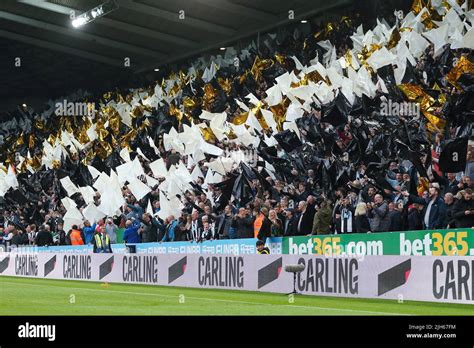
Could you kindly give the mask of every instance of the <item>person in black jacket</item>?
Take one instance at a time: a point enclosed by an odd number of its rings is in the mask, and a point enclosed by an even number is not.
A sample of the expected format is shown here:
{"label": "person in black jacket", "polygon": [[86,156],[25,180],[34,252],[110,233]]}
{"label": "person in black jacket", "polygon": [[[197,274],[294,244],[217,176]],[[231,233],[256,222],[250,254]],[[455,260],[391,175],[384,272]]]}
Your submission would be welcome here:
{"label": "person in black jacket", "polygon": [[138,232],[139,233],[141,237],[142,243],[152,242],[156,242],[158,237],[158,235],[159,223],[147,213],[146,213],[142,215],[141,224],[142,224]]}
{"label": "person in black jacket", "polygon": [[219,237],[219,239],[229,239],[229,229],[231,228],[233,216],[232,212],[232,208],[229,204],[224,208],[224,212],[220,215],[218,216],[216,224],[216,230],[217,234]]}
{"label": "person in black jacket", "polygon": [[457,201],[454,206],[452,215],[456,222],[456,228],[474,227],[474,202],[472,199],[472,191],[469,189],[459,191],[463,197]]}
{"label": "person in black jacket", "polygon": [[456,225],[455,220],[453,216],[453,213],[456,201],[453,194],[451,192],[447,192],[444,196],[444,200],[446,205],[446,216],[445,225],[449,228],[455,228]]}
{"label": "person in black jacket", "polygon": [[458,187],[459,183],[456,179],[456,177],[455,173],[446,173],[447,177],[442,176],[437,173],[436,171],[431,172],[433,173],[434,181],[439,183],[441,188],[441,194],[443,195],[447,193],[451,193],[454,195],[461,189]]}
{"label": "person in black jacket", "polygon": [[297,222],[297,217],[294,213],[294,209],[289,208],[285,210],[285,222],[283,226],[284,237],[285,236],[292,236],[296,235]]}
{"label": "person in black jacket", "polygon": [[271,229],[272,223],[269,219],[268,217],[269,213],[267,208],[263,207],[260,211],[264,215],[261,227],[258,233],[257,238],[260,240],[265,241],[267,237],[268,238],[271,237]]}
{"label": "person in black jacket", "polygon": [[176,229],[175,230],[175,241],[188,241],[192,240],[191,231],[190,232],[191,222],[191,215],[189,214],[183,214],[178,220],[178,225]]}
{"label": "person in black jacket", "polygon": [[300,201],[298,205],[299,214],[298,217],[296,229],[296,235],[307,235],[312,233],[312,227],[314,214],[309,210],[307,208],[307,202],[305,201]]}
{"label": "person in black jacket", "polygon": [[28,245],[29,243],[28,235],[25,231],[21,230],[18,230],[19,241],[19,245]]}
{"label": "person in black jacket", "polygon": [[409,231],[421,230],[423,229],[423,225],[421,211],[422,207],[418,204],[416,203],[409,206],[408,217],[408,225],[407,227]]}
{"label": "person in black jacket", "polygon": [[446,185],[445,190],[446,188],[446,192],[452,193],[453,195],[457,193],[459,190],[458,186],[459,182],[456,180],[456,176],[455,173],[447,173],[447,178]]}
{"label": "person in black jacket", "polygon": [[313,195],[309,195],[307,199],[306,198],[307,205],[307,209],[306,207],[307,212],[311,218],[311,221],[314,221],[314,216],[316,213],[316,208],[317,204],[316,199]]}
{"label": "person in black jacket", "polygon": [[45,229],[44,225],[42,225],[39,230],[37,235],[35,239],[35,245],[40,246],[49,246],[54,245],[52,234]]}
{"label": "person in black jacket", "polygon": [[390,222],[389,229],[388,231],[401,231],[402,229],[402,216],[395,203],[391,202],[388,205],[389,212],[388,213],[389,218]]}
{"label": "person in black jacket", "polygon": [[424,229],[428,230],[445,228],[446,206],[443,199],[441,199],[440,194],[440,188],[438,183],[431,183],[429,189],[429,199],[428,201],[423,198],[413,195],[406,191],[402,191],[402,194],[408,197],[410,202],[416,203],[420,204],[424,206],[422,213],[422,218]]}
{"label": "person in black jacket", "polygon": [[67,235],[63,228],[63,224],[59,223],[56,230],[58,237],[58,245],[70,245],[70,240],[68,240]]}
{"label": "person in black jacket", "polygon": [[300,183],[298,186],[297,194],[300,201],[306,201],[308,197],[309,195],[310,197],[310,192],[305,184],[306,183]]}
{"label": "person in black jacket", "polygon": [[9,233],[13,234],[12,235],[12,236],[9,243],[10,246],[14,246],[19,247],[17,246],[21,245],[21,237],[18,231],[14,228],[12,228]]}
{"label": "person in black jacket", "polygon": [[239,213],[234,216],[233,219],[232,223],[232,227],[236,228],[238,238],[253,238],[253,219],[250,217],[248,217],[248,213],[246,209],[244,208],[240,208]]}

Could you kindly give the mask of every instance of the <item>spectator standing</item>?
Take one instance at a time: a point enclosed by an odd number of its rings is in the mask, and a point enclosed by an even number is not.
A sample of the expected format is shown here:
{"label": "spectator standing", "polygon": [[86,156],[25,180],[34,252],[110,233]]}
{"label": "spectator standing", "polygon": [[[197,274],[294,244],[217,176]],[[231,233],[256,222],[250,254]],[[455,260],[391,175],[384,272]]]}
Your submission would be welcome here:
{"label": "spectator standing", "polygon": [[474,202],[472,199],[472,189],[468,189],[460,191],[462,198],[458,200],[453,208],[453,217],[456,223],[456,227],[459,228],[474,227]]}
{"label": "spectator standing", "polygon": [[66,233],[63,228],[63,224],[59,222],[56,226],[56,230],[58,238],[58,245],[70,245],[70,241],[68,241],[68,238]]}
{"label": "spectator standing", "polygon": [[248,217],[248,213],[246,209],[244,208],[240,208],[239,213],[235,215],[232,222],[232,227],[236,228],[236,233],[239,239],[240,238],[253,238],[253,223],[252,218]]}
{"label": "spectator standing", "polygon": [[17,230],[18,234],[18,245],[25,246],[27,246],[29,243],[28,234],[25,230],[19,229]]}
{"label": "spectator standing", "polygon": [[313,218],[310,211],[307,208],[307,202],[305,201],[300,201],[298,205],[298,209],[299,213],[297,226],[296,231],[296,235],[306,235],[310,234],[312,230]]}
{"label": "spectator standing", "polygon": [[456,174],[454,173],[447,173],[447,179],[446,192],[449,192],[454,195],[458,192],[459,188],[458,187],[459,183],[456,179]]}
{"label": "spectator standing", "polygon": [[425,198],[420,198],[407,192],[403,194],[409,197],[409,201],[421,204],[425,207],[422,212],[424,229],[440,229],[446,227],[444,224],[446,217],[446,206],[443,200],[439,197],[440,189],[439,184],[435,183],[431,183],[429,188],[428,195],[428,202]]}
{"label": "spectator standing", "polygon": [[5,227],[4,232],[3,241],[5,246],[7,250],[7,252],[12,244],[12,238],[13,240],[15,235],[14,226],[7,222],[7,226]]}
{"label": "spectator standing", "polygon": [[408,231],[421,230],[423,229],[423,224],[421,212],[422,208],[419,204],[415,203],[408,207]]}
{"label": "spectator standing", "polygon": [[331,229],[332,215],[332,209],[329,203],[325,200],[326,201],[322,201],[318,210],[315,214],[313,221],[313,225],[312,232],[313,235],[318,234],[329,234]]}
{"label": "spectator standing", "polygon": [[253,223],[254,233],[253,237],[256,238],[258,238],[260,231],[260,230],[262,227],[265,217],[265,215],[261,212],[263,211],[259,211],[258,208],[255,208],[254,213]]}
{"label": "spectator standing", "polygon": [[80,230],[78,229],[77,225],[73,225],[71,231],[69,232],[69,236],[70,244],[73,245],[84,245],[84,242],[83,237]]}
{"label": "spectator standing", "polygon": [[175,230],[178,224],[178,222],[174,217],[172,214],[165,219],[166,228],[164,236],[161,242],[167,242],[174,241],[175,239]]}
{"label": "spectator standing", "polygon": [[108,235],[110,239],[110,243],[113,244],[117,243],[117,233],[118,227],[113,221],[111,218],[108,218],[105,226],[107,235]]}
{"label": "spectator standing", "polygon": [[5,242],[4,238],[9,236],[5,233],[5,229],[2,227],[0,227],[0,245],[4,245],[5,243]]}
{"label": "spectator standing", "polygon": [[336,221],[336,229],[335,227],[336,234],[346,233],[350,233],[354,232],[355,228],[354,219],[354,213],[352,207],[350,206],[350,202],[348,197],[346,197],[341,200],[341,204],[337,213],[339,217]]}
{"label": "spectator standing", "polygon": [[283,228],[281,220],[279,219],[275,210],[270,210],[269,213],[269,219],[271,223],[271,237],[279,237],[283,236]]}
{"label": "spectator standing", "polygon": [[10,239],[10,246],[14,246],[17,247],[21,245],[22,244],[22,240],[21,236],[19,232],[15,227],[11,226],[10,232],[12,235],[12,237]]}
{"label": "spectator standing", "polygon": [[294,209],[290,208],[289,208],[285,210],[285,217],[284,232],[284,236],[292,236],[296,235],[297,231],[297,225],[298,221],[297,216],[295,213]]}
{"label": "spectator standing", "polygon": [[100,228],[100,232],[95,232],[93,240],[93,252],[96,253],[112,253],[112,250],[109,236],[106,232],[106,228],[103,224]]}
{"label": "spectator standing", "polygon": [[140,228],[140,224],[139,220],[127,220],[126,223],[126,228],[124,232],[123,239],[126,243],[140,243],[140,237],[138,233],[138,229]]}
{"label": "spectator standing", "polygon": [[142,243],[156,242],[158,237],[158,222],[154,219],[152,218],[150,214],[146,213],[142,215],[142,226],[139,228],[138,233],[140,234]]}
{"label": "spectator standing", "polygon": [[84,220],[83,234],[84,232],[85,241],[84,239],[85,244],[91,244],[95,231],[95,230],[97,226],[95,222],[92,226],[91,226],[90,222],[87,219],[85,222]]}
{"label": "spectator standing", "polygon": [[202,226],[201,219],[199,219],[199,215],[198,210],[194,209],[191,214],[191,222],[190,231],[192,239],[190,239],[196,242],[200,242],[202,237]]}
{"label": "spectator standing", "polygon": [[390,223],[389,224],[389,230],[387,231],[401,231],[402,229],[403,222],[402,221],[402,214],[398,207],[394,202],[390,202],[388,205],[388,214]]}
{"label": "spectator standing", "polygon": [[219,239],[229,239],[230,237],[229,233],[231,228],[233,216],[232,212],[232,208],[229,204],[224,208],[224,212],[220,215],[218,216],[216,225],[216,229],[218,236],[219,234]]}
{"label": "spectator standing", "polygon": [[367,215],[367,210],[366,203],[362,202],[359,202],[356,207],[354,215],[355,215],[354,219],[355,225],[355,232],[358,233],[366,233],[371,232],[369,221]]}
{"label": "spectator standing", "polygon": [[371,228],[372,232],[385,232],[389,230],[390,220],[388,214],[388,207],[387,203],[383,199],[382,194],[376,194],[374,197],[374,203],[367,203],[367,207],[368,211],[367,215],[372,221]]}
{"label": "spectator standing", "polygon": [[54,245],[53,238],[51,232],[47,230],[46,229],[44,225],[42,225],[39,230],[35,240],[35,244],[38,246],[50,246]]}
{"label": "spectator standing", "polygon": [[269,213],[267,208],[263,207],[264,208],[261,208],[260,212],[263,216],[263,218],[261,226],[258,233],[257,238],[263,241],[267,240],[265,239],[271,237],[271,228],[272,224],[268,217]]}
{"label": "spectator standing", "polygon": [[177,232],[175,237],[175,241],[187,241],[192,240],[192,238],[190,234],[191,220],[191,215],[189,214],[185,214],[179,218],[179,219],[178,225],[176,229]]}
{"label": "spectator standing", "polygon": [[205,240],[211,240],[216,239],[215,231],[214,229],[214,225],[210,223],[207,217],[208,216],[204,216],[202,220],[203,220],[203,224],[202,239]]}
{"label": "spectator standing", "polygon": [[453,193],[449,192],[446,192],[444,196],[444,201],[446,205],[446,218],[444,224],[446,227],[451,228],[455,228],[456,225],[455,220],[453,216],[453,212],[455,204],[455,199]]}

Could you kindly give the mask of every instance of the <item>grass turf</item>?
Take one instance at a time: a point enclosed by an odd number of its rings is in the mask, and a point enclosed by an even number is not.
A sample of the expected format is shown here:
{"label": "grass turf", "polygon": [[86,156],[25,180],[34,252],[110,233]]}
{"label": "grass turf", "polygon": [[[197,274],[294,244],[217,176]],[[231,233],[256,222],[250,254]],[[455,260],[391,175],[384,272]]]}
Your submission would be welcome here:
{"label": "grass turf", "polygon": [[289,303],[289,298],[281,294],[239,291],[169,287],[158,286],[103,283],[9,277],[1,276],[0,281],[0,315],[263,315],[325,315],[474,315],[474,305],[447,304],[407,301],[400,303],[396,301],[312,296],[296,296],[293,303]]}

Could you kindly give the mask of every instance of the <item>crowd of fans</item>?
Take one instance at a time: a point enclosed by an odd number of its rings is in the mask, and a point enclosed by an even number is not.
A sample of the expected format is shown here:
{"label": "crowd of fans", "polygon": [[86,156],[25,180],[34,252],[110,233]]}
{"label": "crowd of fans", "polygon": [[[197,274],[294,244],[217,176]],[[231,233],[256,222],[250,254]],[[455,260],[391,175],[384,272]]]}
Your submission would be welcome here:
{"label": "crowd of fans", "polygon": [[[255,183],[254,199],[244,207],[238,207],[233,204],[226,205],[222,213],[216,214],[206,196],[190,196],[190,202],[180,219],[167,218],[163,221],[145,212],[143,207],[131,197],[130,204],[124,207],[125,215],[104,219],[91,225],[87,220],[83,226],[75,226],[68,232],[64,231],[60,214],[48,209],[50,202],[45,200],[46,213],[42,224],[28,224],[21,209],[3,212],[0,239],[6,245],[76,245],[91,244],[94,233],[104,227],[113,244],[117,242],[117,230],[124,227],[123,240],[129,243],[138,243],[164,241],[200,241],[218,239],[256,238],[263,239],[268,237],[299,236],[338,233],[360,233],[474,227],[474,182],[470,176],[452,173],[431,182],[428,190],[423,192],[421,196],[410,194],[407,187],[411,184],[409,176],[401,174],[404,169],[394,160],[387,172],[387,178],[394,181],[394,192],[380,191],[363,178],[355,181],[351,189],[341,187],[336,189],[334,202],[313,192],[310,177],[299,182],[296,189],[289,193],[288,188],[279,181],[267,178],[273,189],[263,192]],[[154,212],[159,211],[159,201],[154,201]]]}
{"label": "crowd of fans", "polygon": [[[470,121],[449,121],[443,132],[438,133],[426,130],[423,116],[411,120],[402,118],[395,124],[374,125],[368,121],[376,120],[378,109],[363,110],[358,116],[350,116],[343,124],[336,126],[322,120],[325,111],[316,106],[297,123],[306,141],[297,151],[290,151],[277,144],[271,157],[264,151],[265,159],[273,158],[277,170],[274,176],[258,169],[263,150],[250,146],[246,150],[259,155],[246,162],[252,172],[246,176],[248,183],[243,193],[236,194],[235,185],[230,197],[226,185],[208,185],[213,199],[199,189],[204,183],[204,178],[199,178],[192,183],[195,190],[188,190],[181,199],[185,206],[180,217],[171,215],[162,220],[156,215],[160,210],[158,185],[145,197],[138,201],[125,185],[122,190],[126,201],[121,214],[102,219],[92,224],[88,221],[65,232],[62,218],[66,210],[60,201],[61,195],[56,184],[40,189],[38,201],[6,206],[0,219],[0,242],[7,245],[75,245],[92,244],[93,234],[104,228],[112,243],[116,243],[118,230],[123,229],[123,241],[130,243],[181,241],[200,241],[218,239],[256,238],[264,241],[267,237],[298,236],[322,234],[360,233],[474,227],[474,151],[469,144],[466,170],[458,173],[442,173],[437,166],[439,156],[446,140],[471,132]],[[452,50],[446,45],[446,53],[433,59],[433,47],[431,43],[413,71],[420,85],[430,87],[435,81],[452,106],[461,99],[460,92],[444,80],[443,72],[462,56],[471,57],[471,50]],[[252,86],[239,87],[234,83],[229,104],[222,107],[231,119],[243,111],[230,103],[236,96],[242,99],[250,90],[258,99],[263,99],[274,75],[295,68],[289,61],[273,65],[273,75],[257,77]],[[289,35],[273,50],[288,56],[297,55],[305,65],[316,52],[308,50],[308,37]],[[410,156],[402,156],[397,146],[387,138],[412,139],[412,146],[420,145],[419,158],[426,173],[426,179]],[[338,56],[343,56],[358,23],[355,20],[330,36],[338,49]],[[166,151],[158,141],[157,146],[168,168],[181,162],[187,163],[187,156],[172,151]],[[215,141],[215,145],[225,149],[242,148],[228,141]],[[247,67],[243,64],[230,75],[236,82]],[[436,112],[440,118],[450,118],[450,109],[440,107]],[[236,176],[243,169],[239,167],[224,177],[223,182]],[[147,161],[140,156],[139,160],[148,175],[152,175]],[[83,152],[71,156],[72,163],[79,163]],[[381,164],[374,173],[374,158],[379,158]],[[411,130],[403,137],[398,132],[405,127]],[[259,55],[270,57],[274,52],[264,50]],[[78,206],[85,207],[82,197],[77,196]],[[360,148],[356,155],[353,149],[355,143]],[[100,203],[100,194],[96,193],[95,202]],[[207,171],[201,160],[202,172]],[[377,99],[385,94],[378,91]],[[152,211],[146,206],[150,200]],[[333,163],[337,169],[330,172]],[[284,166],[276,166],[281,160]]]}

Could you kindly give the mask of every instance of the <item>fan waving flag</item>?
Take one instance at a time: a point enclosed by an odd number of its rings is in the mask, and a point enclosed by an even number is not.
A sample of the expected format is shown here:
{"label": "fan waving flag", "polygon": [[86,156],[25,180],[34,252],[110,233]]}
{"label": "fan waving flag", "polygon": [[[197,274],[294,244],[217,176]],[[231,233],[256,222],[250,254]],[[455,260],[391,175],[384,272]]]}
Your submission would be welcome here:
{"label": "fan waving flag", "polygon": [[454,173],[459,172],[465,170],[466,164],[468,141],[468,137],[464,137],[456,139],[447,142],[439,157],[439,166],[441,171],[446,172]]}

